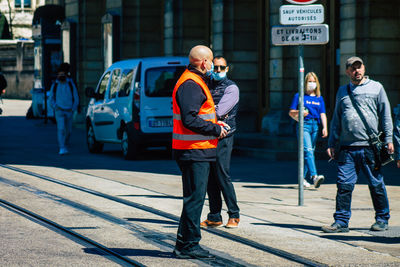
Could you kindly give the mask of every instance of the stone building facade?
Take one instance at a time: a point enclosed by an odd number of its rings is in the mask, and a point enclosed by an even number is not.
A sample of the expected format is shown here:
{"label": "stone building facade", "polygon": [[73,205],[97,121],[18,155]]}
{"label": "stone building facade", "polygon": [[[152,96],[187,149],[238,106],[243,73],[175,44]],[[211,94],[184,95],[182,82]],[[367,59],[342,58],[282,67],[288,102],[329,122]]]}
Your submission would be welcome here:
{"label": "stone building facade", "polygon": [[13,35],[13,39],[18,39],[22,38],[27,39],[32,39],[32,21],[34,12],[36,8],[45,4],[45,0],[0,0],[0,12],[5,15],[10,25],[11,29],[10,29]]}
{"label": "stone building facade", "polygon": [[0,11],[6,18],[9,24],[13,39],[9,40],[0,40],[0,65],[5,76],[8,84],[4,97],[8,98],[31,99],[31,90],[33,86],[34,62],[33,50],[34,45],[32,39],[32,20],[34,12],[38,6],[45,5],[45,0],[0,0]]}
{"label": "stone building facade", "polygon": [[[64,60],[70,62],[74,68],[74,75],[79,86],[82,104],[88,103],[84,96],[84,88],[88,86],[94,87],[106,66],[117,60],[136,57],[159,56],[186,56],[193,45],[201,44],[210,46],[216,55],[226,56],[231,67],[230,77],[239,85],[241,92],[239,120],[239,132],[264,132],[270,135],[285,135],[292,134],[291,122],[287,114],[291,99],[298,89],[298,49],[294,46],[277,47],[271,44],[271,27],[279,24],[279,6],[290,3],[284,0],[248,0],[244,1],[224,0],[185,1],[180,0],[46,0],[46,4],[58,4],[65,7],[66,20],[62,26]],[[323,4],[325,11],[325,23],[329,25],[329,43],[325,45],[309,46],[304,47],[305,72],[312,71],[316,72],[320,79],[329,117],[334,107],[335,97],[338,86],[348,81],[344,73],[344,62],[349,56],[356,55],[364,59],[368,74],[373,79],[380,81],[385,87],[393,106],[400,102],[400,94],[396,86],[400,81],[400,69],[396,64],[400,59],[400,55],[397,51],[400,45],[400,1],[380,0],[342,0],[338,1],[320,0],[314,4]]]}
{"label": "stone building facade", "polygon": [[34,63],[33,54],[33,41],[29,40],[0,40],[0,62],[2,69],[2,71],[7,81],[7,88],[4,97],[8,98],[23,99],[31,99],[31,90],[33,86],[33,76],[34,72],[33,67]]}

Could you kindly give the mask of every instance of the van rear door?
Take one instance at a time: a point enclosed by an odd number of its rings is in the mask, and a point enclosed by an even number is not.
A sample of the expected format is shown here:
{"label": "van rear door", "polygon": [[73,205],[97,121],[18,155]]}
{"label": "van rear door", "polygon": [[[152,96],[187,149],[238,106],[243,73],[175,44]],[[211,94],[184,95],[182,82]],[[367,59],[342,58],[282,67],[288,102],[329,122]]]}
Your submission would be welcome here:
{"label": "van rear door", "polygon": [[142,63],[142,87],[140,99],[140,126],[143,133],[165,133],[172,132],[173,121],[172,118],[172,92],[177,81],[187,66],[184,58],[180,60],[174,59],[161,59],[158,61],[152,60],[148,62],[144,60]]}

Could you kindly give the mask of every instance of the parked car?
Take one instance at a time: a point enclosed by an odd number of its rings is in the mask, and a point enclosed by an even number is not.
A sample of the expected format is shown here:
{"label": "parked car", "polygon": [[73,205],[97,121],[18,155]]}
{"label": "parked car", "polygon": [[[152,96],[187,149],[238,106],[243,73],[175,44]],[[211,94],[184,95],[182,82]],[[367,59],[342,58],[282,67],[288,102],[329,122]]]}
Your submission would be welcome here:
{"label": "parked car", "polygon": [[146,58],[125,60],[114,63],[104,72],[99,81],[96,89],[86,87],[86,95],[91,98],[86,117],[87,143],[89,151],[93,153],[101,152],[105,143],[120,143],[124,157],[128,159],[135,158],[139,149],[151,146],[164,146],[170,149],[171,147],[173,121],[172,116],[172,93],[176,83],[188,64],[188,59],[183,57],[160,57],[156,58]]}

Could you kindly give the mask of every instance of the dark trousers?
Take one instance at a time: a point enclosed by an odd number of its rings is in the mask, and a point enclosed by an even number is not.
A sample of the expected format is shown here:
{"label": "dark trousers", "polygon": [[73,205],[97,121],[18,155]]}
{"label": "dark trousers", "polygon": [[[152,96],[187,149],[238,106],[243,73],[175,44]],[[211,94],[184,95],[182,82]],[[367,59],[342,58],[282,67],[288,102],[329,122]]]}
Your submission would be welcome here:
{"label": "dark trousers", "polygon": [[221,213],[222,207],[221,191],[224,198],[228,211],[229,218],[239,218],[239,208],[238,206],[234,187],[230,178],[230,168],[231,154],[233,146],[233,135],[232,135],[219,140],[217,150],[217,161],[211,163],[211,167],[207,190],[209,201],[210,212],[208,215],[208,220],[215,221],[222,221]]}
{"label": "dark trousers", "polygon": [[351,207],[352,193],[360,171],[363,171],[367,179],[371,197],[375,211],[375,220],[387,223],[390,217],[389,204],[386,190],[382,174],[380,170],[374,170],[374,164],[370,162],[366,156],[369,151],[365,151],[366,148],[360,148],[355,147],[342,150],[338,160],[337,196],[336,197],[336,211],[334,215],[335,221],[343,226],[347,227],[351,216]]}
{"label": "dark trousers", "polygon": [[178,165],[182,172],[183,198],[183,207],[179,223],[177,236],[176,247],[179,250],[190,247],[197,246],[201,238],[200,227],[200,219],[206,193],[208,177],[210,170],[210,162],[186,161],[181,161],[177,160]]}

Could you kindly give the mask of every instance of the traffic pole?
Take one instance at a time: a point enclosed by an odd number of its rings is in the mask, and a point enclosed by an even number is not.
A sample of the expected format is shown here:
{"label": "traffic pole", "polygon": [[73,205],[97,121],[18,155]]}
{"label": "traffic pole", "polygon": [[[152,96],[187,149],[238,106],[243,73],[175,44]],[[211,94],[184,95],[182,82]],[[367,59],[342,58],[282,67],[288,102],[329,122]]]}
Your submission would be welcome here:
{"label": "traffic pole", "polygon": [[303,183],[304,179],[303,175],[304,171],[304,73],[303,50],[303,46],[299,44],[298,48],[299,60],[298,59],[299,67],[299,75],[298,79],[299,101],[298,110],[299,108],[298,123],[298,179],[299,187],[298,185],[299,190],[298,197],[298,205],[301,206],[304,204],[304,185]]}

